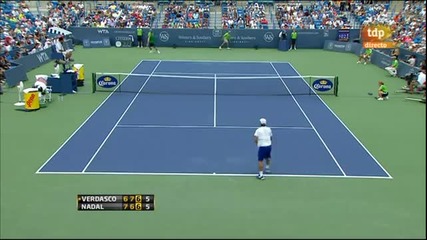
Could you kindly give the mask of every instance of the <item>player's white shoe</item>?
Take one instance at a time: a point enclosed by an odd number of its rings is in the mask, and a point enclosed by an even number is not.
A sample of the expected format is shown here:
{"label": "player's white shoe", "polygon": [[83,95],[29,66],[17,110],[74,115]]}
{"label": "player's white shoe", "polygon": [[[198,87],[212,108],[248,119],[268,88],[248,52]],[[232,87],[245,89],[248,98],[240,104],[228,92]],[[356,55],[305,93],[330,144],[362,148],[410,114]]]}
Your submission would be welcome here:
{"label": "player's white shoe", "polygon": [[221,50],[222,48],[220,45],[219,49]]}
{"label": "player's white shoe", "polygon": [[266,179],[265,178],[263,175],[259,175],[258,173],[257,178],[257,179],[262,180]]}

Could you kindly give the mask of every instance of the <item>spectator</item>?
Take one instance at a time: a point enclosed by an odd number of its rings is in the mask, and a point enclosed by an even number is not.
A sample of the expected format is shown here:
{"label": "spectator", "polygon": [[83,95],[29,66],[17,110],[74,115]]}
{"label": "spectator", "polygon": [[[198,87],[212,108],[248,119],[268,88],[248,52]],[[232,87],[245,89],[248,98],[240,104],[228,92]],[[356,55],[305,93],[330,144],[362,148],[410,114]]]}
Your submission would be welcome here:
{"label": "spectator", "polygon": [[415,66],[416,62],[416,56],[412,54],[406,62],[410,65],[413,66]]}
{"label": "spectator", "polygon": [[395,57],[392,62],[390,66],[386,67],[385,70],[387,70],[391,76],[396,77],[397,75],[397,71],[399,63],[398,58],[399,57]]}
{"label": "spectator", "polygon": [[377,95],[376,99],[382,101],[380,100],[388,99],[388,96],[389,94],[387,86],[385,85],[383,81],[379,81],[378,83],[379,87],[378,92],[378,97]]}
{"label": "spectator", "polygon": [[290,50],[294,49],[295,51],[296,49],[296,44],[298,33],[297,33],[295,28],[294,28],[291,33],[291,43]]}
{"label": "spectator", "polygon": [[418,76],[417,79],[412,81],[409,87],[409,93],[413,94],[414,93],[414,89],[416,89],[421,90],[419,91],[425,90],[426,78],[426,70],[424,69],[420,71]]}

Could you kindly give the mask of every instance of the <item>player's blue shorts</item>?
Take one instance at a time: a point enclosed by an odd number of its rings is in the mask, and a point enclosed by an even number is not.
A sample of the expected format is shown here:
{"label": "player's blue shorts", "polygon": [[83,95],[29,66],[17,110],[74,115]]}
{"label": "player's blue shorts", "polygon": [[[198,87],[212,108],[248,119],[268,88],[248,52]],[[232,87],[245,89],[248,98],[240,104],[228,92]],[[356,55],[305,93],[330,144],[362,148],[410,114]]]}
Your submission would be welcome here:
{"label": "player's blue shorts", "polygon": [[262,147],[259,147],[258,152],[258,161],[263,161],[264,159],[271,158],[271,148],[272,150],[271,146],[266,146]]}

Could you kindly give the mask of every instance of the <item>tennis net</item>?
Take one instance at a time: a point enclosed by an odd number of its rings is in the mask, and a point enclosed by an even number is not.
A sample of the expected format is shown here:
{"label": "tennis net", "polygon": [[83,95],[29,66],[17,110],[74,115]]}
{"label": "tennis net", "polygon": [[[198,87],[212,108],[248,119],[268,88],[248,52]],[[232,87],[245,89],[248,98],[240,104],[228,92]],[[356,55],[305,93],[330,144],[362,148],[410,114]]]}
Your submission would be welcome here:
{"label": "tennis net", "polygon": [[180,75],[156,74],[97,73],[92,73],[92,92],[123,92],[149,94],[192,95],[220,95],[275,96],[298,95],[338,95],[338,76],[295,76],[263,75],[234,75],[218,74],[214,75],[210,74]]}

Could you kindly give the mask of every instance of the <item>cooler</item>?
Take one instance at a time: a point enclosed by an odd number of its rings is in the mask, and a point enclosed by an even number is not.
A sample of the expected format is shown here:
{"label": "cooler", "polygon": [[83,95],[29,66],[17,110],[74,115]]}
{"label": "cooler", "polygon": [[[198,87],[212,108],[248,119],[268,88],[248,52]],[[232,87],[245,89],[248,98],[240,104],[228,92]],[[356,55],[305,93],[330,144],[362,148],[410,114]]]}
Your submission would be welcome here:
{"label": "cooler", "polygon": [[279,43],[278,50],[283,51],[288,51],[287,40],[279,40]]}
{"label": "cooler", "polygon": [[25,109],[31,111],[40,109],[39,93],[37,88],[28,88],[23,90],[24,94]]}
{"label": "cooler", "polygon": [[82,64],[75,64],[73,65],[73,69],[77,74],[77,85],[79,86],[83,86],[84,84],[84,65]]}

